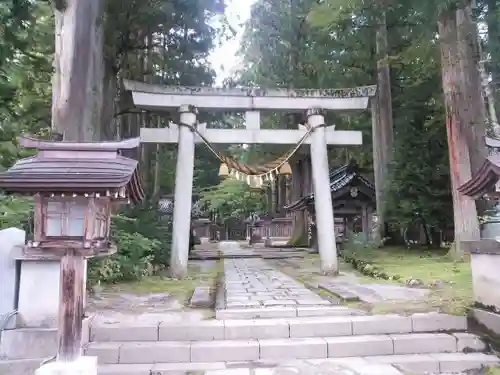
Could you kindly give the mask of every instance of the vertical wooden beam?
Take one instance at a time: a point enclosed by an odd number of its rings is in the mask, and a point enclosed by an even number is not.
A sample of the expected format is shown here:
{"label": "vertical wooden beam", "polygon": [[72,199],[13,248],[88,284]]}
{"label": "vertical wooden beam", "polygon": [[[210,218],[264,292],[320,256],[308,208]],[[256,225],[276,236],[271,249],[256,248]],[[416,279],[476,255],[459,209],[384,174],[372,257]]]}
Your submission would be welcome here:
{"label": "vertical wooden beam", "polygon": [[84,257],[76,253],[72,250],[67,250],[61,261],[60,271],[61,273],[59,317],[58,326],[58,350],[57,361],[70,362],[76,360],[81,354],[82,325],[84,298],[84,279],[85,261]]}
{"label": "vertical wooden beam", "polygon": [[272,193],[271,191],[272,196],[271,207],[272,213],[274,216],[277,212],[278,198],[278,180],[277,176],[273,176],[272,179],[271,183],[271,187]]}
{"label": "vertical wooden beam", "polygon": [[364,239],[367,240],[369,239],[369,235],[370,229],[369,231],[368,212],[368,208],[367,204],[363,204],[362,209],[362,213],[361,217],[362,221],[362,228]]}

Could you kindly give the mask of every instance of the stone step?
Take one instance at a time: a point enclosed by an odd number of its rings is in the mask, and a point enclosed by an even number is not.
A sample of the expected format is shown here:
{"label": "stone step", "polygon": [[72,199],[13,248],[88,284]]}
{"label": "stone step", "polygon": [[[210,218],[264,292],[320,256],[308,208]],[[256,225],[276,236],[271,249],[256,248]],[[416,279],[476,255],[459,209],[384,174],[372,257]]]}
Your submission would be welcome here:
{"label": "stone step", "polygon": [[38,369],[45,358],[38,358],[36,359],[28,359],[6,360],[0,360],[0,374],[5,375],[30,375],[34,374],[36,369]]}
{"label": "stone step", "polygon": [[92,322],[90,330],[90,341],[96,342],[159,341],[198,341],[221,340],[297,338],[384,334],[411,333],[443,331],[464,331],[467,327],[466,318],[441,314],[431,313],[429,314],[416,314],[409,316],[394,315],[301,317],[282,319],[228,320],[211,320],[181,323],[160,322],[156,321],[132,324],[110,323],[96,319]]}
{"label": "stone step", "polygon": [[[293,367],[300,368],[306,365],[315,365],[324,370],[336,365],[353,369],[349,374],[355,373],[365,375],[395,375],[413,373],[456,373],[479,369],[485,366],[500,364],[497,356],[480,353],[439,353],[437,354],[403,355],[393,355],[370,357],[356,357],[314,360],[275,362],[263,362],[259,361],[247,362],[171,363],[141,364],[121,364],[99,365],[98,375],[177,375],[194,373],[208,375],[274,375],[275,367]],[[394,365],[394,367],[387,367],[387,365]]]}
{"label": "stone step", "polygon": [[317,359],[328,358],[414,354],[484,351],[486,347],[476,335],[464,333],[453,334],[443,333],[414,333],[412,334],[366,335],[351,336],[265,339],[194,341],[196,342],[182,341],[105,342],[94,342],[87,345],[84,352],[89,356],[97,356],[100,364],[140,364],[178,362],[191,362],[196,363],[271,360]]}
{"label": "stone step", "polygon": [[356,309],[352,309],[344,306],[336,305],[331,306],[325,305],[312,305],[304,306],[284,306],[254,307],[220,309],[216,309],[216,319],[237,319],[241,320],[246,319],[269,318],[284,318],[310,316],[335,316],[358,315],[365,315],[363,311]]}

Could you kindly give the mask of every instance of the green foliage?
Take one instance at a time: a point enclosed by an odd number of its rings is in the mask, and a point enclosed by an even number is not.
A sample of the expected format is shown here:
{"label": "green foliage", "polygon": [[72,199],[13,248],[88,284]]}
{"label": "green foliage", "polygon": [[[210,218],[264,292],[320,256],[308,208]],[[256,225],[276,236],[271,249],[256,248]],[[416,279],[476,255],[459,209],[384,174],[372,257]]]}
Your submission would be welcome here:
{"label": "green foliage", "polygon": [[263,190],[251,189],[247,183],[233,179],[227,178],[217,185],[213,187],[201,192],[200,197],[201,204],[206,207],[208,211],[217,214],[218,219],[222,224],[232,219],[239,219],[247,217],[250,213],[254,212],[258,214],[264,212],[266,205],[266,198]]}
{"label": "green foliage", "polygon": [[[375,51],[375,38],[381,12],[385,12],[388,28],[389,62],[391,69],[391,89],[393,97],[394,135],[394,161],[390,167],[391,181],[387,182],[388,195],[385,203],[388,219],[395,228],[403,228],[413,221],[418,211],[427,224],[439,230],[449,226],[452,209],[441,81],[439,46],[436,40],[436,12],[438,4],[428,1],[412,1],[390,2],[359,0],[327,0],[320,2],[309,0],[295,0],[288,2],[273,0],[257,0],[253,6],[250,20],[246,23],[246,38],[242,50],[244,66],[237,80],[266,87],[277,86],[314,88],[347,87],[372,84],[377,81],[377,57]],[[364,169],[372,169],[372,124],[369,114],[352,114],[346,115],[333,115],[329,121],[336,124],[337,129],[361,130],[364,134],[362,148],[336,148],[330,151],[329,159],[332,166],[344,164],[347,159],[355,158]]]}
{"label": "green foliage", "polygon": [[[114,0],[105,2],[105,13],[102,19],[105,44],[104,51],[104,67],[105,82],[120,88],[121,78],[142,80],[146,78],[155,83],[179,85],[212,85],[215,74],[207,62],[207,58],[217,39],[224,38],[230,31],[221,15],[225,1],[171,0]],[[22,0],[1,2],[0,10],[0,171],[9,167],[19,159],[28,156],[29,152],[19,149],[16,139],[22,132],[44,137],[51,125],[51,84],[55,34],[53,3],[46,1],[34,1]],[[89,280],[108,282],[136,279],[154,269],[168,266],[171,237],[171,225],[160,222],[156,214],[156,201],[160,195],[172,193],[176,153],[174,147],[162,146],[155,149],[148,146],[141,156],[141,169],[145,171],[144,186],[150,200],[140,207],[128,208],[112,219],[112,237],[119,247],[118,253],[109,258],[91,261]],[[111,88],[111,92],[104,95],[103,109],[114,108],[117,113],[100,129],[104,139],[138,136],[138,127],[144,124],[134,113],[131,117],[126,113],[134,110],[126,100]],[[17,198],[1,198],[0,203],[0,227],[23,226],[29,217],[30,202]],[[202,151],[203,157],[197,160],[195,174],[196,188],[201,189],[214,183],[219,162]],[[146,126],[160,126],[148,118]],[[155,163],[159,163],[159,173],[155,175]],[[172,119],[166,113],[162,123]],[[147,46],[148,33],[153,45]]]}
{"label": "green foliage", "polygon": [[129,233],[122,230],[115,230],[113,238],[118,248],[118,252],[110,257],[90,259],[88,270],[88,279],[90,284],[94,284],[98,282],[109,283],[138,280],[144,276],[152,275],[154,270],[153,265],[155,251],[162,246],[159,241],[149,239],[138,233]]}
{"label": "green foliage", "polygon": [[12,227],[25,228],[30,218],[31,213],[33,208],[33,204],[32,200],[28,199],[21,198],[8,196],[0,196],[0,230]]}
{"label": "green foliage", "polygon": [[136,233],[154,242],[156,245],[151,248],[152,262],[156,267],[165,267],[169,265],[171,242],[171,222],[162,222],[158,216],[155,208],[145,204],[145,205],[134,207],[125,211],[121,214],[114,216],[112,222],[112,232],[115,238],[120,233]]}

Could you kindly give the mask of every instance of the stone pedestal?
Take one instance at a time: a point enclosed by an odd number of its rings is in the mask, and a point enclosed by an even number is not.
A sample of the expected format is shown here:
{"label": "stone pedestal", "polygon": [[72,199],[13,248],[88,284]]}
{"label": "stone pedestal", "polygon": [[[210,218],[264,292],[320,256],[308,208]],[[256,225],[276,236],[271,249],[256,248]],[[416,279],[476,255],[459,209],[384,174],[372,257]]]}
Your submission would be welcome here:
{"label": "stone pedestal", "polygon": [[464,242],[463,245],[470,254],[474,300],[476,307],[473,311],[473,315],[479,323],[497,334],[500,334],[500,274],[498,271],[500,268],[500,242],[495,239],[483,239],[479,241]]}
{"label": "stone pedestal", "polygon": [[[22,327],[51,328],[56,328],[59,310],[60,280],[60,259],[48,257],[45,259],[38,257],[23,256],[20,248],[16,258],[21,261],[18,309],[18,325]],[[86,283],[87,260],[85,261],[84,283]],[[86,304],[86,292],[84,295],[84,308]]]}
{"label": "stone pedestal", "polygon": [[0,231],[0,322],[4,322],[4,319],[8,319],[5,329],[10,329],[15,328],[16,319],[12,315],[17,306],[16,296],[17,292],[19,271],[16,265],[16,260],[13,253],[16,247],[24,245],[25,239],[25,231],[15,228],[10,228]]}
{"label": "stone pedestal", "polygon": [[72,362],[52,362],[41,366],[35,373],[35,375],[97,375],[97,357],[81,357],[77,360]]}
{"label": "stone pedestal", "polygon": [[479,304],[486,307],[490,307],[500,312],[500,254],[472,253],[471,256],[471,261],[473,284],[474,300]]}
{"label": "stone pedestal", "polygon": [[19,324],[25,327],[57,327],[57,321],[59,306],[60,278],[60,260],[31,260],[28,258],[21,258],[21,274],[19,294],[19,305],[18,309],[20,319]]}

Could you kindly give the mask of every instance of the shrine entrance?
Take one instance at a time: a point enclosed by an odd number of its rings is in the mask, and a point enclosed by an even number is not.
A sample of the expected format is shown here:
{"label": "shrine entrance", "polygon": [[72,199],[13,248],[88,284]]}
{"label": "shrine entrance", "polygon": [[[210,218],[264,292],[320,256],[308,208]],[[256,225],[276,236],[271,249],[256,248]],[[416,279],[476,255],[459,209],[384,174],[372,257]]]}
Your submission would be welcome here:
{"label": "shrine entrance", "polygon": [[[238,88],[230,89],[199,87],[166,87],[131,81],[125,81],[125,88],[132,93],[134,105],[139,108],[152,111],[178,110],[180,114],[179,124],[165,128],[141,128],[140,137],[142,143],[178,143],[178,151],[175,184],[175,198],[173,228],[173,240],[171,258],[171,270],[174,277],[181,278],[186,277],[189,246],[190,216],[192,201],[195,143],[218,144],[264,144],[309,146],[311,154],[313,189],[314,195],[323,199],[315,201],[318,241],[322,272],[329,273],[337,271],[337,255],[332,202],[330,191],[327,145],[346,146],[362,145],[362,133],[358,131],[341,131],[325,124],[325,111],[341,111],[366,110],[369,106],[370,98],[376,95],[376,86],[370,86],[347,89],[317,90],[292,90],[242,89]],[[204,124],[198,123],[197,116],[199,110],[245,113],[245,129],[210,129]],[[261,129],[260,111],[275,112],[304,112],[307,119],[304,125],[297,124],[297,129]]]}
{"label": "shrine entrance", "polygon": [[246,225],[244,220],[233,219],[228,221],[225,225],[221,226],[220,232],[221,234],[220,240],[223,241],[225,240],[230,241],[243,241],[247,239],[246,230]]}

